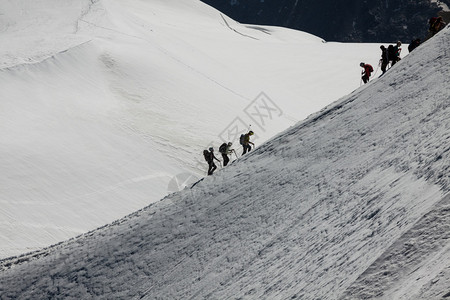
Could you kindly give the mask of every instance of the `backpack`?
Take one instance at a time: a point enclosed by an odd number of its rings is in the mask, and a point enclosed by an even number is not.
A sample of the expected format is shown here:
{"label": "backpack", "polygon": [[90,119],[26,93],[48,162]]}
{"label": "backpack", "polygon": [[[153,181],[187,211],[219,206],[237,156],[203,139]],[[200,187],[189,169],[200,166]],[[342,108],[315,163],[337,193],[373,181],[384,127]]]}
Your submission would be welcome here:
{"label": "backpack", "polygon": [[208,150],[204,150],[203,153],[203,155],[206,161],[209,162],[211,161],[211,154]]}
{"label": "backpack", "polygon": [[240,139],[239,141],[241,145],[244,145],[245,139],[245,135],[243,134],[241,134]]}
{"label": "backpack", "polygon": [[421,42],[420,39],[415,39],[417,40],[412,40],[409,46],[408,47],[409,52],[413,51],[413,50],[419,46]]}
{"label": "backpack", "polygon": [[388,48],[388,56],[389,60],[394,60],[395,58],[395,50],[393,45],[389,45]]}
{"label": "backpack", "polygon": [[429,24],[430,25],[429,30],[431,31],[435,30],[435,26],[438,18],[436,17],[432,17],[431,19],[430,17]]}
{"label": "backpack", "polygon": [[368,63],[369,71],[372,72],[374,71],[372,66],[369,64]]}
{"label": "backpack", "polygon": [[227,145],[228,147],[227,143],[223,143],[219,148],[219,152],[223,154],[226,154],[227,150]]}

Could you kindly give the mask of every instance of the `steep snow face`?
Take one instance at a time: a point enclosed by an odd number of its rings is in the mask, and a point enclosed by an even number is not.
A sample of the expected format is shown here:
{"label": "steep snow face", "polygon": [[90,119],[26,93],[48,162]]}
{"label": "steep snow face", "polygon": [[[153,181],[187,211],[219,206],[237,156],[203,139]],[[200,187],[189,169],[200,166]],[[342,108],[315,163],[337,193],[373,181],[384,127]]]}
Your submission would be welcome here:
{"label": "steep snow face", "polygon": [[227,167],[195,184],[117,222],[73,240],[34,254],[2,262],[3,271],[0,275],[0,292],[7,298],[48,298],[56,295],[67,298],[216,299],[441,299],[449,294],[450,202],[450,146],[450,89],[450,53],[447,48],[450,36],[448,28],[418,48],[377,81],[357,90],[275,137]]}
{"label": "steep snow face", "polygon": [[51,245],[104,225],[146,206],[204,176],[206,165],[201,155],[202,150],[212,144],[216,149],[224,141],[237,142],[237,136],[251,125],[256,134],[257,145],[340,97],[359,87],[360,61],[370,62],[376,67],[379,56],[379,45],[366,45],[327,43],[312,35],[287,29],[239,24],[197,0],[144,1],[134,0],[90,1],[53,0],[15,1],[0,0],[0,39],[7,42],[0,43],[0,192],[0,257],[12,256]]}

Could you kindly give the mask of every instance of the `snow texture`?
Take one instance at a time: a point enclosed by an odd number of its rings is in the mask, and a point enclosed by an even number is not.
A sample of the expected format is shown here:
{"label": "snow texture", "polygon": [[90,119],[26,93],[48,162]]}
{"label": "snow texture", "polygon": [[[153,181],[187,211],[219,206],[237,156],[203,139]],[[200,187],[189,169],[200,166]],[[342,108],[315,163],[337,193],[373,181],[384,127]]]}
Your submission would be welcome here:
{"label": "snow texture", "polygon": [[[1,261],[0,293],[1,299],[42,299],[46,298],[117,299],[447,299],[450,294],[450,171],[450,78],[449,26],[399,62],[382,77],[354,91],[277,135],[226,167],[188,187],[111,224],[46,249]],[[53,66],[45,66],[50,74],[64,61],[56,61]],[[2,77],[10,78],[9,72],[20,72],[20,68],[1,72]],[[179,1],[196,10],[197,1]]]}
{"label": "snow texture", "polygon": [[251,124],[256,134],[257,145],[360,86],[359,60],[376,61],[379,56],[378,45],[326,43],[311,34],[280,28],[241,25],[198,1],[141,1],[133,0],[87,1],[60,0],[12,1],[0,0],[0,37],[5,43],[0,43],[0,211],[0,259],[40,249],[87,232],[123,217],[191,184],[206,174],[206,165],[201,152],[210,145],[216,148],[224,141],[237,143],[239,134]]}

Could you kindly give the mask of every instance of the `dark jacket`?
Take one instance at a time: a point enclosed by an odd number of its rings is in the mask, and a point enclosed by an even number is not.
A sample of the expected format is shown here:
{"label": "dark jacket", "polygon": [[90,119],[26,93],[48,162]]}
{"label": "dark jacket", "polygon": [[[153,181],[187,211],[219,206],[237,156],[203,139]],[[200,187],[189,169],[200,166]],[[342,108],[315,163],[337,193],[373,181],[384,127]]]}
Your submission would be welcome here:
{"label": "dark jacket", "polygon": [[382,53],[381,58],[381,59],[383,63],[387,63],[389,62],[389,58],[388,53],[386,48],[381,48]]}

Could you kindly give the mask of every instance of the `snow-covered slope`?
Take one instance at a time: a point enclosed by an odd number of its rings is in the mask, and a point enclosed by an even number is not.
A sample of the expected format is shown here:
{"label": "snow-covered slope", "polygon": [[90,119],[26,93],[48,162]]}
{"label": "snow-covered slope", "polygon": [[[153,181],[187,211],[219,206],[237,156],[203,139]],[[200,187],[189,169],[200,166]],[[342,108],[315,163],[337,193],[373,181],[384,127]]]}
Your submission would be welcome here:
{"label": "snow-covered slope", "polygon": [[236,136],[251,124],[257,136],[257,145],[342,96],[359,87],[360,60],[371,62],[375,67],[379,56],[378,45],[324,43],[321,39],[305,33],[279,28],[242,25],[237,23],[197,0],[78,0],[0,0],[0,149],[0,257],[12,256],[51,245],[104,225],[135,211],[184,186],[183,180],[202,178],[205,173],[205,163],[201,155],[202,150],[211,144],[217,147],[224,140],[237,141]]}
{"label": "snow-covered slope", "polygon": [[1,262],[3,269],[0,275],[0,292],[4,299],[72,298],[95,299],[426,299],[443,299],[449,296],[450,264],[450,196],[449,158],[450,150],[450,53],[447,46],[450,41],[450,28],[425,43],[378,80],[350,94],[275,137],[238,161],[182,191],[174,194],[113,224],[40,252]]}

